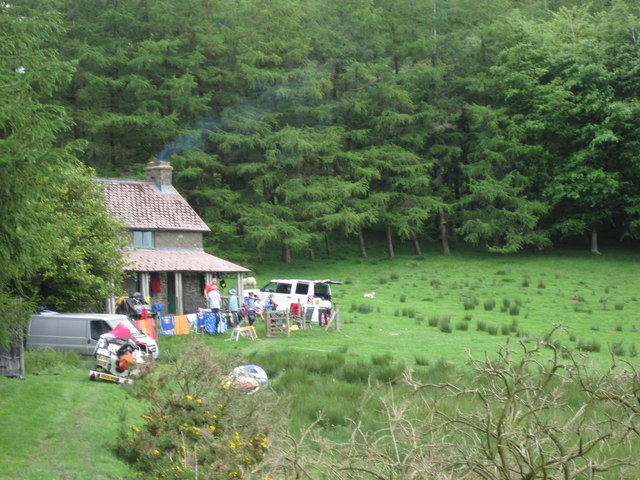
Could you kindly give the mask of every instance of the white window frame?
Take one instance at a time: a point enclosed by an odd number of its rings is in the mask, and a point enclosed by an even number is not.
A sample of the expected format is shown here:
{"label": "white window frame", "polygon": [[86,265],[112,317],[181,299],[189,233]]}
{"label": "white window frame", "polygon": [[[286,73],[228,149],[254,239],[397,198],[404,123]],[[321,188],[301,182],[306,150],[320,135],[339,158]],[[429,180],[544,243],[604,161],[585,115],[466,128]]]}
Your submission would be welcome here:
{"label": "white window frame", "polygon": [[153,249],[155,246],[155,239],[153,231],[145,231],[133,230],[132,235],[133,247],[137,249]]}

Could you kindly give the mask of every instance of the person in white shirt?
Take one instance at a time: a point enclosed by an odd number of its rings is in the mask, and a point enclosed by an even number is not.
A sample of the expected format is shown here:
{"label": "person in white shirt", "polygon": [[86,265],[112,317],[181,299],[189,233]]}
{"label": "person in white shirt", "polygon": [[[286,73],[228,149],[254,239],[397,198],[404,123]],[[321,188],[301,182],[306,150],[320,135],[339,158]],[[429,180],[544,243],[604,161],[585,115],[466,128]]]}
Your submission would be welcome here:
{"label": "person in white shirt", "polygon": [[209,307],[214,314],[216,318],[216,325],[219,323],[220,319],[221,297],[218,286],[214,285],[212,289],[209,292],[207,296],[209,304]]}

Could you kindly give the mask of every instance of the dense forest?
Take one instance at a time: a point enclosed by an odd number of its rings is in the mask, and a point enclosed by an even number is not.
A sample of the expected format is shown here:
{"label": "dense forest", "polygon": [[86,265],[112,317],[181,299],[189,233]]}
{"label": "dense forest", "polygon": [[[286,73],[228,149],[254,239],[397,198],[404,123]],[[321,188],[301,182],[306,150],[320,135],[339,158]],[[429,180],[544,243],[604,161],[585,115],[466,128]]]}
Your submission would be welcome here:
{"label": "dense forest", "polygon": [[[594,252],[598,252],[598,239],[632,240],[640,236],[640,104],[638,100],[640,4],[629,0],[446,0],[29,0],[6,3],[0,7],[3,114],[0,119],[4,198],[21,197],[77,158],[76,171],[86,166],[93,175],[140,178],[148,160],[169,160],[174,168],[174,183],[215,232],[208,240],[211,251],[280,249],[283,261],[330,251],[336,232],[359,241],[361,256],[367,256],[365,232],[385,233],[390,256],[397,241],[409,242],[419,255],[422,242],[439,242],[446,256],[452,243],[479,245],[502,254],[529,248],[544,248],[560,241],[588,239]],[[3,204],[2,218],[17,218],[15,204]],[[15,233],[5,223],[3,241],[16,242]],[[21,190],[15,178],[40,178]]]}

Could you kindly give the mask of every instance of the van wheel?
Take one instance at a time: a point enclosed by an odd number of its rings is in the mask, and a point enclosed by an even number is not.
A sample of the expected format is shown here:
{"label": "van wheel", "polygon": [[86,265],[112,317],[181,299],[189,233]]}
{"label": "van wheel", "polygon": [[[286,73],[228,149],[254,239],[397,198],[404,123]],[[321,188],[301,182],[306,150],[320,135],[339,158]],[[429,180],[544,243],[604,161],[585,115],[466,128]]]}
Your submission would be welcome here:
{"label": "van wheel", "polygon": [[90,375],[89,378],[90,381],[95,381],[96,379],[96,377],[92,375]]}

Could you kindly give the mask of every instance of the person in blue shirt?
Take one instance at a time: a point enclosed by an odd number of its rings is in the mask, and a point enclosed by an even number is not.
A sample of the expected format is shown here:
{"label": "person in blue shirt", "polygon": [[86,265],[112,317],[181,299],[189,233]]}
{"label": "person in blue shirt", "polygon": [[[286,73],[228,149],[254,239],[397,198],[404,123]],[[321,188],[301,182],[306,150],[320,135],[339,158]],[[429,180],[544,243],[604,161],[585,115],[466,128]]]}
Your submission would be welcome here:
{"label": "person in blue shirt", "polygon": [[265,307],[267,310],[274,311],[277,309],[277,305],[273,299],[273,294],[269,294],[269,295],[265,303]]}
{"label": "person in blue shirt", "polygon": [[256,314],[255,309],[255,297],[253,296],[253,292],[249,292],[247,297],[244,298],[244,302],[246,309],[248,319],[250,326],[253,326],[255,319]]}
{"label": "person in blue shirt", "polygon": [[228,307],[230,312],[231,326],[232,328],[237,327],[239,323],[238,312],[238,298],[236,295],[236,289],[230,289],[229,294]]}

